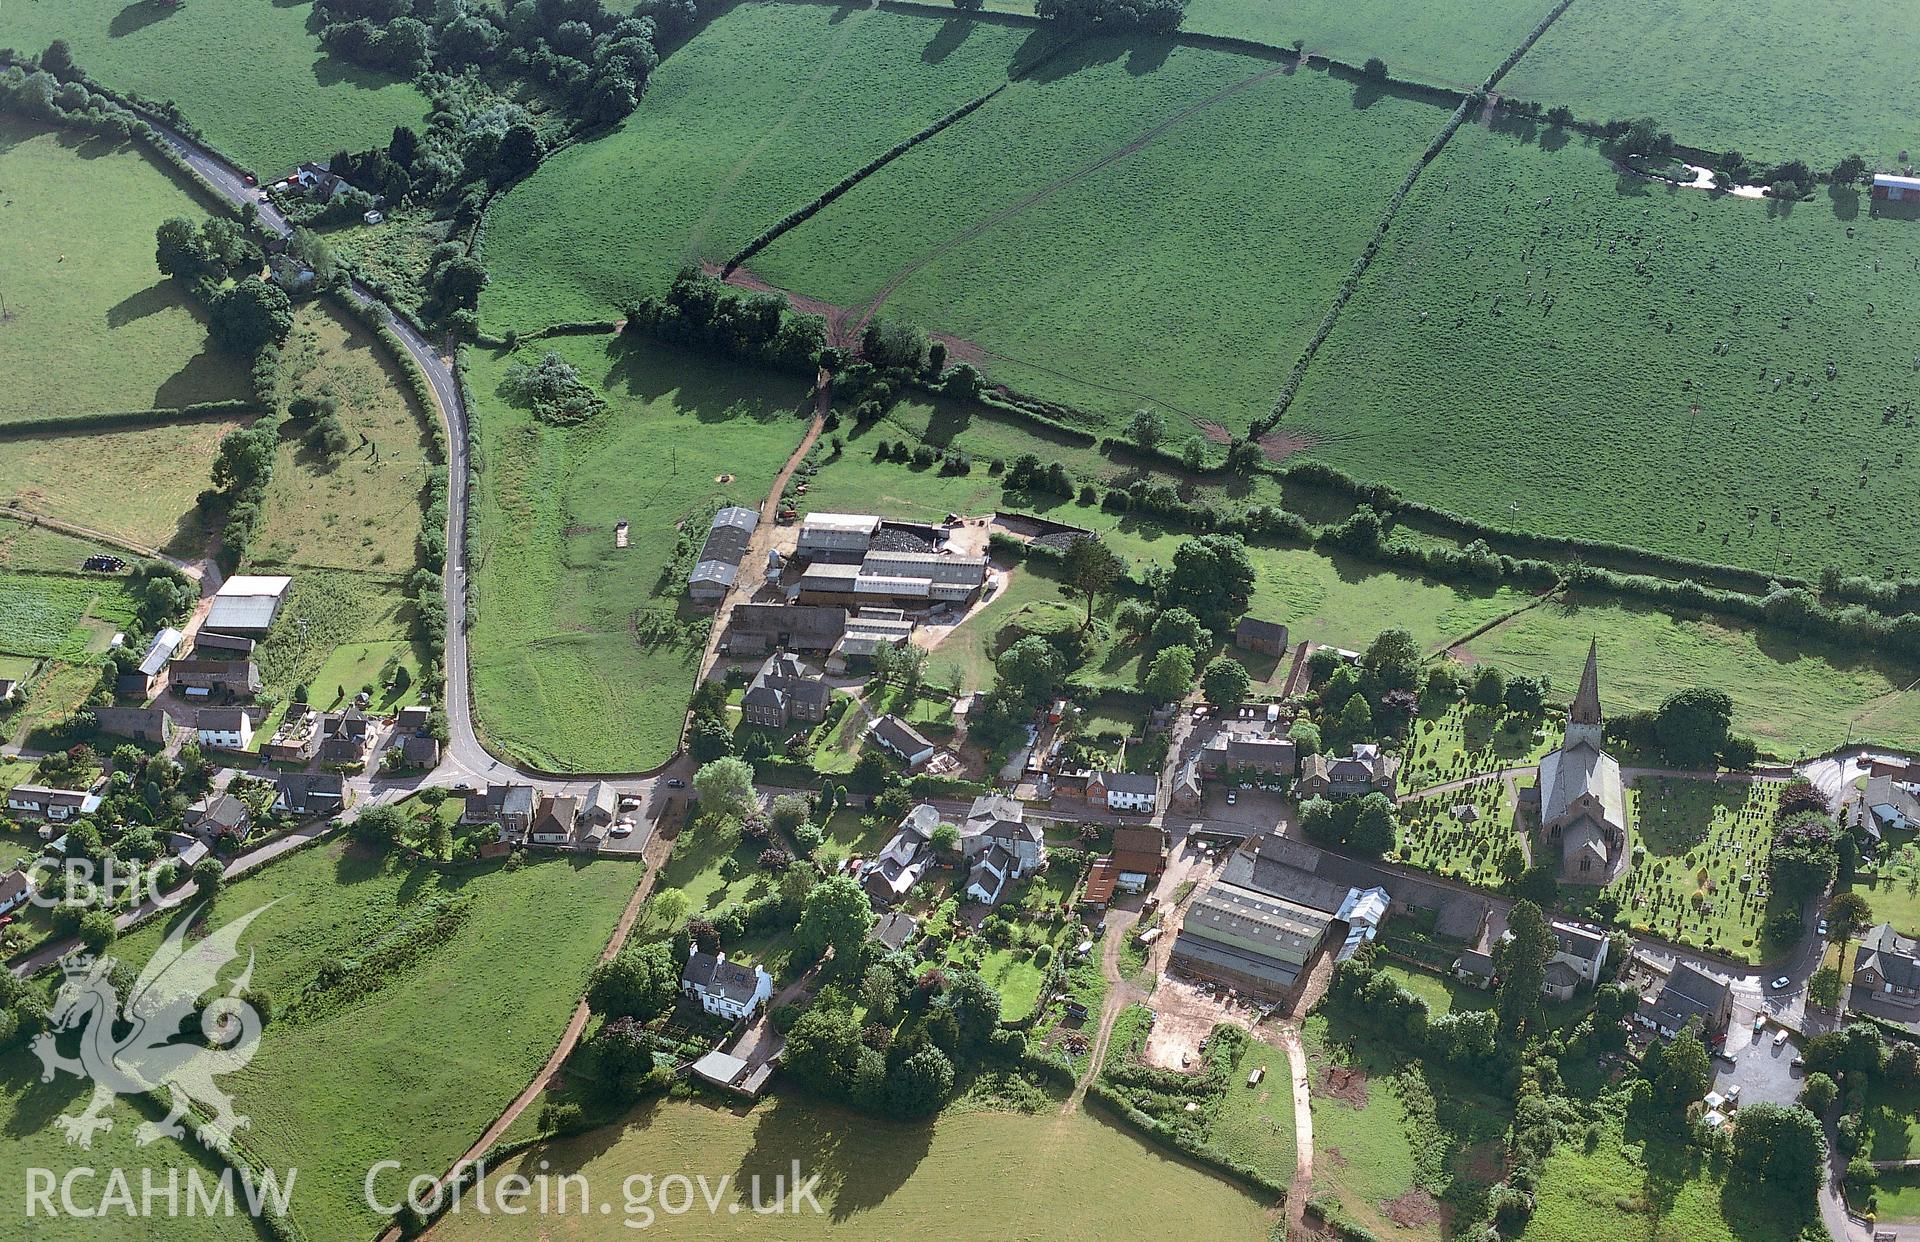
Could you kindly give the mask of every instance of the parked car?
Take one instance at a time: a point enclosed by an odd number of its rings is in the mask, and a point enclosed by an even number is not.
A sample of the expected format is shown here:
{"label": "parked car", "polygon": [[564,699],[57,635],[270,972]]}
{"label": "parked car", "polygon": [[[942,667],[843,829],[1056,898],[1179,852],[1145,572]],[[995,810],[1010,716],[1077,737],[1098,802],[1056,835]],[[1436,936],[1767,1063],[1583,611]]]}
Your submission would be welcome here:
{"label": "parked car", "polygon": [[1783,1027],[1774,1035],[1773,1044],[1777,1049],[1787,1041],[1789,1035],[1789,1031]]}
{"label": "parked car", "polygon": [[667,787],[677,789],[686,787],[686,783],[682,778],[669,778],[666,783]]}
{"label": "parked car", "polygon": [[1229,789],[1225,796],[1225,801],[1227,805],[1235,805],[1237,801],[1237,795],[1236,791]]}
{"label": "parked car", "polygon": [[262,205],[270,205],[271,201],[270,197],[266,192],[262,192],[257,195],[257,202]]}
{"label": "parked car", "polygon": [[242,178],[244,184],[251,187],[257,184],[255,176],[250,173],[245,173]]}
{"label": "parked car", "polygon": [[1776,991],[1784,990],[1790,986],[1792,981],[1789,977],[1782,976],[1773,980],[1769,986],[1771,990]]}
{"label": "parked car", "polygon": [[1826,937],[1829,933],[1829,923],[1827,919],[1823,918],[1818,921],[1817,929],[1818,934],[1822,937]]}

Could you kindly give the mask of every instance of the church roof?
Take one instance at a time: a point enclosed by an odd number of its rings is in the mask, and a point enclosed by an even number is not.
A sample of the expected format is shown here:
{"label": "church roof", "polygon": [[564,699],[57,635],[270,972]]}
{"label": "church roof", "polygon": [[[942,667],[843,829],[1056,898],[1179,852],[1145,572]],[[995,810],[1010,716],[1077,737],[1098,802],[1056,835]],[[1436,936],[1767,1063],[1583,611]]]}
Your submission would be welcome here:
{"label": "church roof", "polygon": [[1540,763],[1541,824],[1546,827],[1559,826],[1583,797],[1591,797],[1598,805],[1597,812],[1585,812],[1624,833],[1627,826],[1624,794],[1619,765],[1615,758],[1583,741],[1546,755]]}
{"label": "church roof", "polygon": [[1568,718],[1570,723],[1596,725],[1602,723],[1602,713],[1599,699],[1597,665],[1597,640],[1592,640],[1578,691],[1571,704]]}

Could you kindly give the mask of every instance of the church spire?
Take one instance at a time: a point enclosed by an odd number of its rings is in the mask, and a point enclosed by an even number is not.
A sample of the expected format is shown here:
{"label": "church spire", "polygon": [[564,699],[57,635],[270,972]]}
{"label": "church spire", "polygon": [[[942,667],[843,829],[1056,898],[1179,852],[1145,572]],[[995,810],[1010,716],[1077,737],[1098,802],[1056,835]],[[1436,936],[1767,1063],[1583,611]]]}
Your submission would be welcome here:
{"label": "church spire", "polygon": [[1571,724],[1598,725],[1602,723],[1602,713],[1599,699],[1597,665],[1597,639],[1590,641],[1590,647],[1578,692],[1572,702],[1568,719]]}

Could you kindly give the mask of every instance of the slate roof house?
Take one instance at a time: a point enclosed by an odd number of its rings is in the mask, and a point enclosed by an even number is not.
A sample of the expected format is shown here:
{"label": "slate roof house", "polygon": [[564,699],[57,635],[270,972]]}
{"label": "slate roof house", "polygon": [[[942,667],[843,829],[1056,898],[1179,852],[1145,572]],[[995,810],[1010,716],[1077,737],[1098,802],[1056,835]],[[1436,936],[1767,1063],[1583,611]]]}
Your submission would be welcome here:
{"label": "slate roof house", "polygon": [[1861,803],[1870,817],[1870,821],[1875,837],[1886,831],[1903,831],[1911,827],[1920,827],[1920,800],[1909,786],[1898,782],[1890,775],[1871,775],[1868,780]]}
{"label": "slate roof house", "polygon": [[338,773],[269,771],[258,774],[260,778],[272,782],[276,788],[275,808],[299,816],[330,816],[338,813],[345,805],[345,779]]}
{"label": "slate roof house", "polygon": [[563,845],[572,842],[581,801],[576,795],[557,795],[542,798],[529,828],[528,839],[537,844]]}
{"label": "slate roof house", "polygon": [[1299,769],[1296,744],[1284,736],[1262,732],[1247,732],[1224,729],[1212,735],[1201,749],[1199,769],[1209,776],[1246,774],[1292,776]]}
{"label": "slate roof house", "polygon": [[252,823],[252,811],[242,800],[230,794],[212,794],[189,808],[185,818],[186,825],[191,830],[210,840],[229,838],[239,842],[245,839]]}
{"label": "slate roof house", "polygon": [[1699,1019],[1702,1038],[1709,1041],[1726,1031],[1732,1016],[1732,996],[1729,982],[1700,969],[1690,962],[1678,961],[1657,994],[1643,998],[1638,1019],[1666,1038],[1674,1038],[1692,1020]]}
{"label": "slate roof house", "polygon": [[910,810],[883,849],[864,865],[860,878],[871,903],[879,910],[899,902],[933,864],[934,852],[930,843],[933,832],[940,822],[939,811],[929,803],[921,803]]}
{"label": "slate roof house", "polygon": [[1868,990],[1884,1001],[1911,1007],[1920,1007],[1920,942],[1897,933],[1890,923],[1881,923],[1863,934],[1855,952],[1854,987]]}
{"label": "slate roof house", "polygon": [[1373,744],[1354,744],[1346,756],[1332,756],[1322,753],[1310,756],[1300,763],[1296,790],[1300,798],[1322,797],[1338,799],[1362,796],[1373,792],[1394,793],[1401,758]]}
{"label": "slate roof house", "polygon": [[0,915],[4,915],[25,904],[33,894],[35,886],[30,875],[22,870],[15,870],[0,876]]}
{"label": "slate roof house", "polygon": [[467,792],[461,822],[467,824],[493,823],[511,838],[523,838],[532,826],[535,808],[535,791],[532,786],[521,784],[491,784]]}
{"label": "slate roof house", "polygon": [[1024,807],[1013,799],[997,793],[976,797],[960,830],[962,856],[968,867],[965,897],[992,906],[1005,898],[1012,882],[1038,871],[1047,860],[1043,833],[1038,824],[1026,823]]}
{"label": "slate roof house", "polygon": [[1582,925],[1557,920],[1549,923],[1556,941],[1556,950],[1547,966],[1543,992],[1558,1000],[1570,1000],[1581,987],[1597,985],[1608,954],[1606,934]]}
{"label": "slate roof house", "polygon": [[797,656],[786,652],[777,652],[766,659],[743,695],[741,704],[743,716],[749,723],[774,728],[784,728],[794,721],[815,724],[825,720],[831,700],[831,687],[817,678]]}
{"label": "slate roof house", "polygon": [[1617,878],[1629,864],[1626,804],[1619,763],[1603,749],[1603,718],[1599,699],[1596,642],[1591,644],[1579,689],[1569,710],[1563,745],[1540,760],[1537,791],[1540,840],[1557,847],[1561,857],[1560,882],[1602,886]]}
{"label": "slate roof house", "polygon": [[320,729],[319,760],[325,764],[348,766],[365,763],[374,736],[374,722],[356,708],[350,707],[341,713],[326,713],[321,720]]}
{"label": "slate roof house", "polygon": [[681,981],[683,993],[698,1000],[703,1010],[710,1014],[739,1021],[752,1015],[772,997],[772,977],[759,965],[748,967],[727,960],[725,953],[712,954],[696,951],[689,956]]}
{"label": "slate roof house", "polygon": [[917,769],[932,758],[935,748],[933,743],[904,721],[890,713],[881,717],[870,726],[868,735],[876,743],[903,761],[910,770]]}
{"label": "slate roof house", "polygon": [[253,731],[251,721],[243,708],[231,707],[227,708],[203,708],[197,714],[195,723],[199,745],[206,748],[239,751],[246,751],[251,743]]}
{"label": "slate roof house", "polygon": [[897,951],[904,948],[918,933],[918,924],[909,915],[896,911],[890,911],[880,915],[869,935],[869,940],[880,944],[890,951]]}
{"label": "slate roof house", "polygon": [[1151,773],[1097,772],[1089,775],[1087,785],[1089,801],[1099,797],[1109,809],[1150,814],[1157,809],[1159,784],[1157,775]]}

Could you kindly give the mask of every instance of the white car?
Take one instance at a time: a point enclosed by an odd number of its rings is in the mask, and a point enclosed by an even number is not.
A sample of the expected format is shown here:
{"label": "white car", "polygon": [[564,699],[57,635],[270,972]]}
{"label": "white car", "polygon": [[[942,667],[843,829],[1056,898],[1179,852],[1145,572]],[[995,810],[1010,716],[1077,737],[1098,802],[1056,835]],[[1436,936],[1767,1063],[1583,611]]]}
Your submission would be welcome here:
{"label": "white car", "polygon": [[1772,991],[1783,991],[1791,985],[1791,978],[1783,976],[1773,980],[1769,986]]}
{"label": "white car", "polygon": [[1775,1034],[1772,1042],[1776,1049],[1786,1042],[1789,1036],[1789,1031],[1784,1027]]}
{"label": "white car", "polygon": [[612,837],[619,838],[624,838],[631,835],[636,828],[632,820],[619,820],[612,825],[609,832]]}

